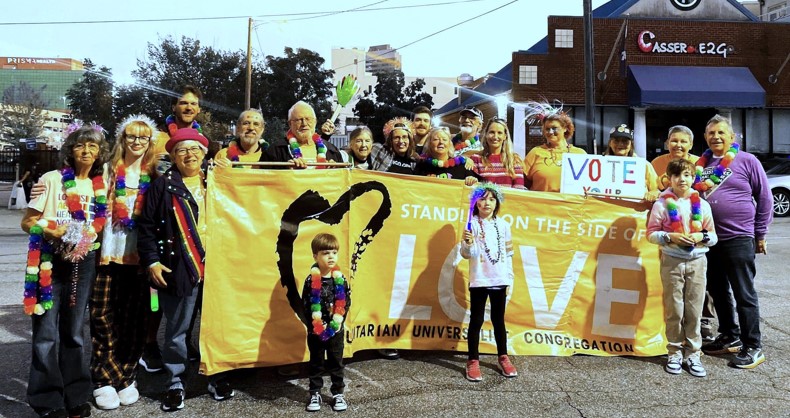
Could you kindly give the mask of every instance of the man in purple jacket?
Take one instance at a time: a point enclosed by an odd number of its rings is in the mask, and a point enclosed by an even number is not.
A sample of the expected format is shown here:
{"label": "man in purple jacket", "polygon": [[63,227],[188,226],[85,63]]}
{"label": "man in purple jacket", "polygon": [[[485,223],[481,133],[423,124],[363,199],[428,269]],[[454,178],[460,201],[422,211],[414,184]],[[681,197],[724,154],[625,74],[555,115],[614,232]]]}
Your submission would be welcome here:
{"label": "man in purple jacket", "polygon": [[[768,226],[772,220],[772,196],[764,170],[755,156],[739,149],[734,142],[734,133],[729,119],[716,114],[706,125],[705,139],[709,147],[696,164],[703,167],[700,184],[695,183],[695,187],[710,204],[719,241],[708,253],[707,289],[712,297],[719,321],[719,334],[713,342],[703,345],[702,351],[708,354],[738,353],[729,364],[733,367],[751,369],[765,361],[761,348],[758,299],[754,284],[756,270],[755,253],[767,254],[766,237]],[[737,309],[738,323],[734,318]],[[730,293],[730,288],[734,297],[734,304]]]}

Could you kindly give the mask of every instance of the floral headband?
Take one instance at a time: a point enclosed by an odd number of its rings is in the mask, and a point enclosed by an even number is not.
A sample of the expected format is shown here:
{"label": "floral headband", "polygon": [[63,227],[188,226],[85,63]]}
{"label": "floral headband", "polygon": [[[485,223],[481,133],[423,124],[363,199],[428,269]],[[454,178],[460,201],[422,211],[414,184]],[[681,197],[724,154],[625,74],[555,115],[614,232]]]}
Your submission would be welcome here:
{"label": "floral headband", "polygon": [[397,117],[390,120],[384,125],[383,130],[384,135],[387,139],[391,133],[394,129],[402,129],[408,132],[411,137],[412,133],[412,126],[411,122],[408,118],[402,117]]}
{"label": "floral headband", "polygon": [[554,105],[550,104],[546,101],[541,102],[529,101],[525,105],[525,121],[530,125],[543,123],[543,121],[554,116],[566,114],[563,109],[563,104],[556,100]]}
{"label": "floral headband", "polygon": [[[70,135],[81,128],[85,125],[83,121],[76,120],[70,124],[66,127],[65,132],[66,136]],[[104,134],[107,131],[103,127],[95,122],[91,122],[87,126],[100,133]]]}
{"label": "floral headband", "polygon": [[487,182],[481,182],[473,189],[470,195],[470,207],[473,207],[477,200],[481,199],[487,192],[491,192],[496,198],[500,203],[504,202],[504,197],[499,187],[495,183]]}
{"label": "floral headband", "polygon": [[118,126],[115,134],[116,138],[120,138],[124,134],[126,129],[131,123],[136,122],[140,122],[146,125],[150,129],[151,133],[152,139],[156,138],[159,131],[156,127],[156,123],[152,119],[147,116],[143,114],[133,114],[126,117]]}

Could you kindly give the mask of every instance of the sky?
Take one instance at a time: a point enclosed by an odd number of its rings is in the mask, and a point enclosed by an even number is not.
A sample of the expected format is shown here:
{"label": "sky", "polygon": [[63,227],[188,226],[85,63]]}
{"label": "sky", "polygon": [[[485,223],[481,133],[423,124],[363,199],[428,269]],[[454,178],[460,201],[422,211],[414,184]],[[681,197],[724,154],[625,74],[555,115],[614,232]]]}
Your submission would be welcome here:
{"label": "sky", "polygon": [[[38,1],[10,1],[0,15],[0,56],[90,59],[97,65],[111,67],[117,85],[133,83],[131,71],[136,68],[137,60],[146,58],[148,44],[169,36],[179,39],[184,36],[200,40],[201,44],[223,50],[246,50],[248,17],[253,17],[252,54],[282,56],[284,47],[306,48],[317,52],[326,59],[325,68],[331,68],[331,48],[365,48],[386,43],[400,51],[405,75],[424,77],[454,77],[467,72],[476,78],[498,70],[510,61],[513,51],[527,49],[547,34],[548,15],[582,16],[583,0],[403,0],[303,1],[299,2],[234,0],[212,1],[197,0],[186,2],[139,0],[126,2],[42,0]],[[152,22],[127,22],[131,20],[167,19],[189,19],[184,21]],[[79,21],[115,21],[110,23],[88,23],[51,24],[47,22],[75,22]],[[605,0],[592,0],[593,8],[605,4]],[[192,18],[236,17],[227,19],[196,20]]]}

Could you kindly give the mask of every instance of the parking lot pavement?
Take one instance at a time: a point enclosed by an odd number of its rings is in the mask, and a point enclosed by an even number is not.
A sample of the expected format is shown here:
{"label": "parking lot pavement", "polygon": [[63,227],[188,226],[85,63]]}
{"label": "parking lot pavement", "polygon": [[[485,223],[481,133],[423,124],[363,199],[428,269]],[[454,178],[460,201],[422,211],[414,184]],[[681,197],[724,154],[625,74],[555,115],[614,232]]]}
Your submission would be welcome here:
{"label": "parking lot pavement", "polygon": [[[787,261],[790,256],[790,219],[777,219],[769,235],[769,256],[758,256],[758,287],[766,362],[753,370],[736,370],[727,366],[727,357],[702,356],[709,377],[695,378],[686,373],[671,375],[663,372],[663,358],[607,357],[576,356],[572,357],[517,356],[512,358],[519,371],[518,378],[508,379],[497,374],[494,356],[482,356],[483,382],[473,383],[462,378],[466,357],[461,353],[404,351],[399,360],[380,359],[372,352],[363,352],[348,360],[346,369],[348,410],[343,415],[351,417],[616,417],[738,416],[743,417],[790,417],[790,311],[790,277],[787,273]],[[0,317],[0,416],[18,418],[35,416],[25,403],[25,392],[30,356],[30,319],[21,313],[21,284],[26,238],[17,227],[21,214],[2,209],[0,213],[0,268],[2,272]],[[206,377],[193,375],[188,382],[186,408],[171,415],[179,417],[303,417],[307,391],[306,367],[301,364],[301,375],[291,379],[280,377],[274,368],[233,371],[230,378],[238,395],[230,401],[216,402],[206,392]],[[138,377],[141,399],[136,404],[113,411],[92,411],[95,417],[137,417],[166,414],[159,410],[159,397],[165,375],[141,372]],[[328,403],[325,389],[324,406],[314,417],[335,414]]]}

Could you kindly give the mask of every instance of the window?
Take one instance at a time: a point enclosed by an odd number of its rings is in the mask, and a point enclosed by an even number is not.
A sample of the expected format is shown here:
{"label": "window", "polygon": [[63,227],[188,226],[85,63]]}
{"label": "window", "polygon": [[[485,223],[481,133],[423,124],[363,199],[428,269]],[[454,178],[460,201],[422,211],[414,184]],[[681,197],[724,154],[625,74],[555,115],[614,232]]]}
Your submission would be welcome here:
{"label": "window", "polygon": [[454,87],[454,89],[453,94],[457,95],[458,93],[458,87]]}
{"label": "window", "polygon": [[555,48],[573,48],[573,30],[563,29],[555,29]]}
{"label": "window", "polygon": [[787,2],[776,4],[768,8],[768,20],[773,21],[785,17],[787,14]]}
{"label": "window", "polygon": [[519,65],[519,84],[537,84],[537,66]]}
{"label": "window", "polygon": [[437,92],[437,88],[435,85],[432,89],[434,96]]}

